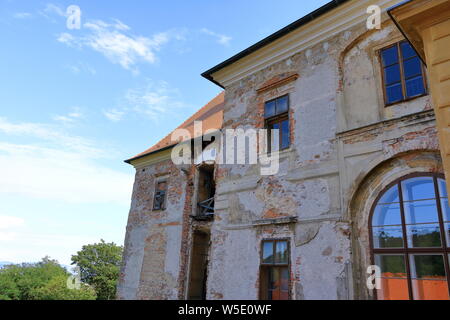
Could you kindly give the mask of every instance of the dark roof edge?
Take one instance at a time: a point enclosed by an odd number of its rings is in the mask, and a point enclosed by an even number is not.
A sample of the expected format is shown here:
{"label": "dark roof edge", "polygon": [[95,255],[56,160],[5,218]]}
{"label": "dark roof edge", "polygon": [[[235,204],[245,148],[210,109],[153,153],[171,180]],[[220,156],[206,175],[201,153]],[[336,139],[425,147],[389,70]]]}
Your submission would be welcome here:
{"label": "dark roof edge", "polygon": [[138,160],[143,158],[160,152],[165,151],[169,149],[174,147],[177,144],[173,144],[160,149],[155,150],[155,151],[144,154],[141,155],[127,160],[124,160],[125,163],[130,164],[131,164],[131,162]]}
{"label": "dark roof edge", "polygon": [[[130,164],[132,162],[154,154],[165,151],[174,147],[179,143],[175,143],[173,144],[154,151],[137,156],[127,160],[124,160],[125,163]],[[202,137],[203,140],[204,135],[203,135],[196,138],[192,138],[188,140],[182,142],[185,142],[183,143],[191,142],[191,143],[195,140],[201,137]],[[209,134],[213,134],[218,132],[222,132],[222,129],[221,129],[213,131],[207,133]]]}
{"label": "dark roof edge", "polygon": [[305,16],[272,34],[260,41],[235,55],[203,73],[200,75],[223,88],[225,87],[213,79],[212,74],[224,68],[245,57],[276,40],[288,34],[293,31],[338,7],[344,3],[351,0],[333,0],[324,5]]}

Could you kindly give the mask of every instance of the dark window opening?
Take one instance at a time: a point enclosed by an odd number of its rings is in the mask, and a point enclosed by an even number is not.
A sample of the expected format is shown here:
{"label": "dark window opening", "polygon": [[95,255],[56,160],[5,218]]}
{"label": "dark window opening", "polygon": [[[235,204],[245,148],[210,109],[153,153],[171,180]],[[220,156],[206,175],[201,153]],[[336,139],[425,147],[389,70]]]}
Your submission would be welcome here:
{"label": "dark window opening", "polygon": [[[286,95],[279,98],[269,101],[265,103],[265,121],[266,129],[268,129],[268,152],[283,150],[289,148],[290,144],[289,104],[289,97],[290,96]],[[272,136],[272,130],[279,130],[279,137]]]}
{"label": "dark window opening", "polygon": [[210,240],[210,236],[207,232],[195,231],[193,234],[193,242],[190,266],[190,274],[188,294],[188,300],[206,300],[207,286],[206,288],[207,280],[207,272],[209,256]]}
{"label": "dark window opening", "polygon": [[157,183],[155,191],[153,207],[153,210],[164,210],[166,205],[167,181],[162,181]]}
{"label": "dark window opening", "polygon": [[289,259],[289,242],[286,240],[268,240],[262,242],[260,277],[260,298],[263,300],[287,300],[290,298],[289,294],[290,282]]}
{"label": "dark window opening", "polygon": [[198,207],[197,218],[201,218],[212,217],[214,214],[214,201],[216,189],[214,178],[214,166],[210,165],[204,165],[199,168],[198,194]]}
{"label": "dark window opening", "polygon": [[380,51],[383,73],[383,81],[385,101],[386,105],[389,105],[425,95],[427,93],[424,66],[420,59],[415,51],[407,41],[402,41]]}

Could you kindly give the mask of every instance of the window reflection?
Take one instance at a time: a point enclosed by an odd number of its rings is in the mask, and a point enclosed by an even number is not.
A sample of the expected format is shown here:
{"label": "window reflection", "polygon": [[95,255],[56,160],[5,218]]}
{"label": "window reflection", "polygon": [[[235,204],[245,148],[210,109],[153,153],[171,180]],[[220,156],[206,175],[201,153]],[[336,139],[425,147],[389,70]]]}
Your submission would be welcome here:
{"label": "window reflection", "polygon": [[409,201],[430,199],[434,199],[436,198],[434,186],[434,182],[432,177],[416,177],[418,178],[413,178],[402,182],[403,198],[404,201]]}
{"label": "window reflection", "polygon": [[[373,251],[375,262],[382,270],[382,289],[377,291],[377,299],[396,300],[409,299],[426,300],[430,299],[437,300],[449,299],[448,282],[448,267],[445,260],[449,258],[448,252],[450,245],[450,212],[445,181],[430,175],[403,179],[385,192],[375,206],[372,218],[372,237]],[[402,197],[398,198],[398,191],[401,187]],[[439,190],[439,194],[435,193]]]}
{"label": "window reflection", "polygon": [[412,281],[414,299],[419,300],[447,300],[449,297],[447,277],[446,274],[443,255],[431,255],[415,254],[410,256],[411,275]]}

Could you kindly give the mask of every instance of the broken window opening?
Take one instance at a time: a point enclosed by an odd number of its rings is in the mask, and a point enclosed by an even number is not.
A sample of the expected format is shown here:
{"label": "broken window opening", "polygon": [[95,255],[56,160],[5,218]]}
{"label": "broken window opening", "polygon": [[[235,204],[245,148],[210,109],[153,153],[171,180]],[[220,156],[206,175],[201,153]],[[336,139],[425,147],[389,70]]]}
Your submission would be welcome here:
{"label": "broken window opening", "polygon": [[160,210],[165,210],[166,200],[167,186],[167,182],[165,181],[161,181],[157,183],[155,191],[153,206],[153,210],[155,211]]}
{"label": "broken window opening", "polygon": [[209,233],[200,231],[196,231],[193,233],[192,246],[192,250],[190,266],[190,274],[188,294],[188,300],[206,300],[207,288],[207,271],[209,259],[210,239]]}
{"label": "broken window opening", "polygon": [[205,218],[211,218],[214,214],[214,201],[216,188],[214,178],[214,166],[210,165],[204,165],[199,168],[198,194],[198,205],[197,214],[196,218],[200,219]]}

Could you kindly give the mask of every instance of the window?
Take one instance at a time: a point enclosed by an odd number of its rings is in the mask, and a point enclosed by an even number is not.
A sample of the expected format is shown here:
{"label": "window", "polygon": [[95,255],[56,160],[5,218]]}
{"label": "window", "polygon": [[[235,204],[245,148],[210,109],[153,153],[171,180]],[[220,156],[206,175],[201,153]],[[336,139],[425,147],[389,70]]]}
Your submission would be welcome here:
{"label": "window", "polygon": [[426,85],[424,67],[416,52],[407,41],[402,41],[380,51],[383,70],[384,93],[386,105],[389,105],[427,94]]}
{"label": "window", "polygon": [[[268,145],[268,152],[282,150],[289,148],[290,144],[289,116],[289,97],[290,96],[286,95],[279,98],[270,101],[265,103],[265,118],[266,128],[269,129],[268,138],[270,142]],[[272,137],[272,130],[277,129],[279,130],[279,136],[276,142],[276,136]]]}
{"label": "window", "polygon": [[154,199],[153,210],[163,210],[165,209],[166,191],[167,187],[167,183],[166,181],[162,181],[157,183],[155,191]]}
{"label": "window", "polygon": [[450,210],[445,182],[440,176],[432,175],[413,175],[396,182],[387,189],[380,197],[373,209],[370,228],[371,229],[372,251],[374,264],[381,268],[382,288],[376,292],[379,300],[449,300]]}
{"label": "window", "polygon": [[290,275],[289,268],[289,244],[287,240],[271,240],[262,242],[261,268],[260,273],[260,296],[262,300],[288,300],[289,298]]}

